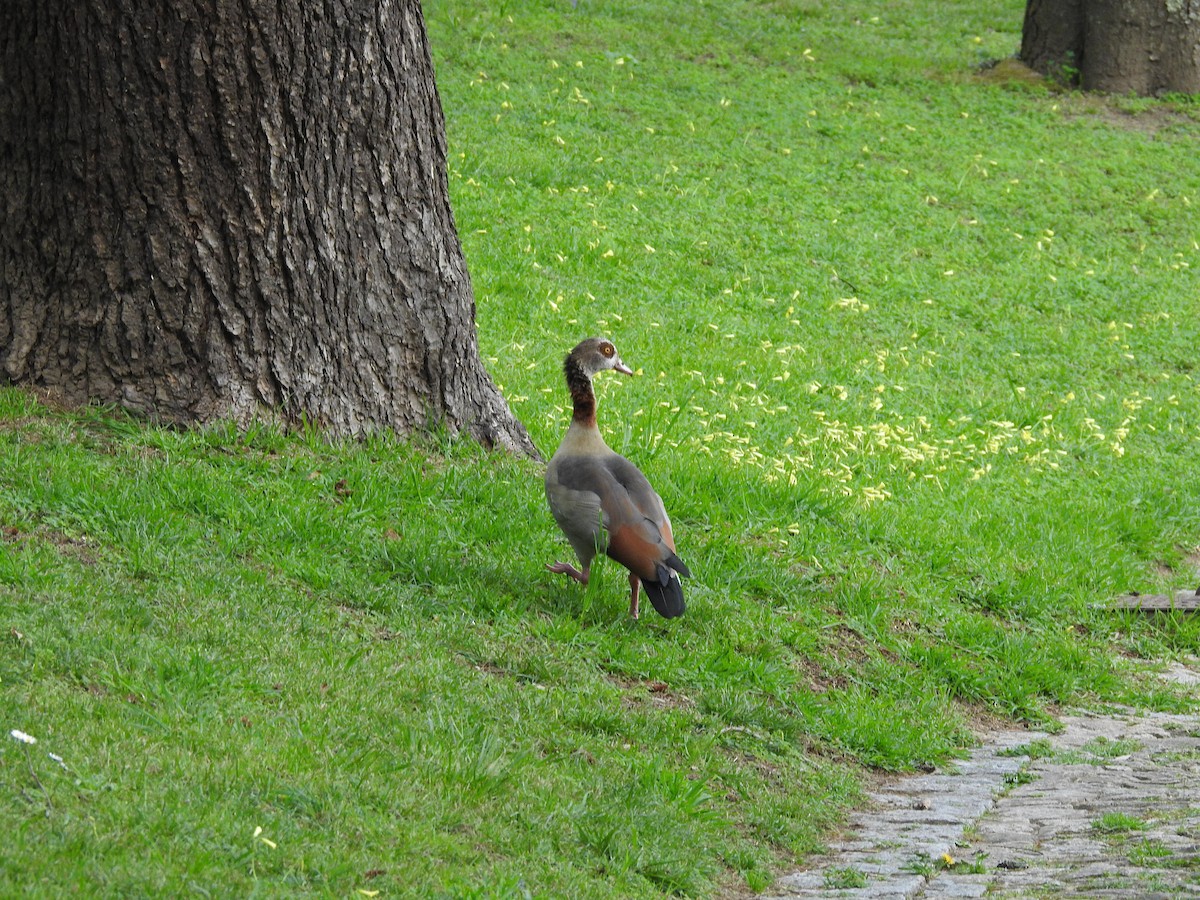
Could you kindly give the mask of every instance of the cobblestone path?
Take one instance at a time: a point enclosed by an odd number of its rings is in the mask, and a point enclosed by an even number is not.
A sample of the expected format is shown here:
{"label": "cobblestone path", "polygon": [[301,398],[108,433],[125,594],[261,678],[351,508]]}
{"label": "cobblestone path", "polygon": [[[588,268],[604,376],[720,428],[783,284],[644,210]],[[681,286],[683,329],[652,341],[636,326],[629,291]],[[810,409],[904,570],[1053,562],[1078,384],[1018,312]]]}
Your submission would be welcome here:
{"label": "cobblestone path", "polygon": [[[1064,732],[1052,735],[1016,731],[993,735],[967,759],[944,771],[905,779],[872,796],[872,806],[850,819],[846,837],[807,870],[781,878],[765,898],[856,898],[860,900],[935,898],[1200,898],[1200,715],[1123,711],[1113,715],[1084,714],[1063,717]],[[1173,667],[1171,680],[1200,688],[1200,667]]]}

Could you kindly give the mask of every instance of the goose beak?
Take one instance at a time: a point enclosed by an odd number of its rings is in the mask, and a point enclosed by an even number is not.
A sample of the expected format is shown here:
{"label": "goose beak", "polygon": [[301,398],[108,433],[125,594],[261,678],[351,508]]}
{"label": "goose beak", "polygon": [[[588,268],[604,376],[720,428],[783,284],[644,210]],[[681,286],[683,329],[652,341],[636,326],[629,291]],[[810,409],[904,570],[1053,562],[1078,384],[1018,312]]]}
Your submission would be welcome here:
{"label": "goose beak", "polygon": [[618,359],[613,366],[614,370],[620,373],[631,376],[635,373],[631,369]]}

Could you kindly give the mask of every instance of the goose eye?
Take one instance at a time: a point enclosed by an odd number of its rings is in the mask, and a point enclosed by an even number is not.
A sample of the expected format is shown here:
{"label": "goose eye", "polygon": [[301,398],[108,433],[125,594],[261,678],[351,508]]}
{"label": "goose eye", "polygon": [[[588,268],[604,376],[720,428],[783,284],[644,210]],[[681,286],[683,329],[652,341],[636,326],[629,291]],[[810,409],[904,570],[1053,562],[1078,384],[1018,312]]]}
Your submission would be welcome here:
{"label": "goose eye", "polygon": [[612,344],[604,344],[601,349],[602,354],[607,357],[611,357],[614,355],[615,349]]}

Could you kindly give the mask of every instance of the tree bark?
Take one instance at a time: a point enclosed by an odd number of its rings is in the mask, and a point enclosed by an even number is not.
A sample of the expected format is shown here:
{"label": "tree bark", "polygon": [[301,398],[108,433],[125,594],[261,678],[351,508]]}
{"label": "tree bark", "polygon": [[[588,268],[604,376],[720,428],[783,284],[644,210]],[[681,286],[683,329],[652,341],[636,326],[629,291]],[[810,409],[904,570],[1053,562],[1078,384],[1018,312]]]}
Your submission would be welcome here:
{"label": "tree bark", "polygon": [[1035,71],[1064,83],[1073,83],[1077,78],[1078,68],[1083,52],[1083,0],[1028,0],[1025,13],[1019,59]]}
{"label": "tree bark", "polygon": [[1200,92],[1200,0],[1027,0],[1020,59],[1040,73],[1095,91],[1153,96],[1171,92],[1192,94]]}
{"label": "tree bark", "polygon": [[536,456],[536,450],[485,372],[477,350],[473,295],[448,198],[444,126],[419,0],[329,0],[320,4],[235,0],[10,0],[0,16],[0,379],[38,388],[68,404],[98,401],[117,404],[175,423],[265,419],[315,422],[337,436],[359,436],[384,429],[407,434],[439,423],[493,445]]}

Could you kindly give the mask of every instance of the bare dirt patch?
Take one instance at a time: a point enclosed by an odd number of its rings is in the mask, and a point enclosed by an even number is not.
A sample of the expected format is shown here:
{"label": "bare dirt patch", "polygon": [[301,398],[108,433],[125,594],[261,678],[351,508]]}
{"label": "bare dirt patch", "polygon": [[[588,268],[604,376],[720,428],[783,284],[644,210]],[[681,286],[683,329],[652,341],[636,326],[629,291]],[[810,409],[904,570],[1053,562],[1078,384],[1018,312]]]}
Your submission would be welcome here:
{"label": "bare dirt patch", "polygon": [[95,544],[85,536],[73,537],[52,529],[38,527],[31,531],[23,531],[12,525],[2,525],[0,529],[0,543],[21,549],[36,541],[48,544],[56,548],[61,554],[85,565],[90,566],[96,565]]}
{"label": "bare dirt patch", "polygon": [[1067,119],[1075,121],[1093,119],[1107,126],[1155,137],[1166,131],[1179,131],[1183,130],[1200,131],[1200,124],[1195,117],[1169,104],[1154,104],[1130,106],[1126,99],[1099,95],[1070,95],[1063,98],[1064,111]]}
{"label": "bare dirt patch", "polygon": [[695,701],[686,695],[676,692],[664,681],[652,679],[645,680],[630,678],[606,672],[606,678],[622,690],[622,703],[628,707],[650,707],[664,710],[671,709],[689,709],[695,706]]}

